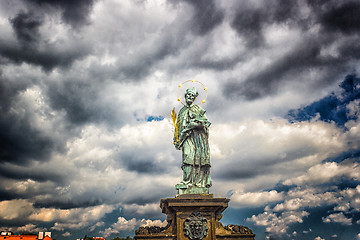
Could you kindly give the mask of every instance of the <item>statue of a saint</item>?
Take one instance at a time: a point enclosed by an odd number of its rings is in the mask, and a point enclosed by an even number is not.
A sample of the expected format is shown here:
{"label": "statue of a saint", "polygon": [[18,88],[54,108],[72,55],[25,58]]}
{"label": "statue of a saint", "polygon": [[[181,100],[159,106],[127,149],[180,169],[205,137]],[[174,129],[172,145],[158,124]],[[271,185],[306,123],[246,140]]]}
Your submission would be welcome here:
{"label": "statue of a saint", "polygon": [[208,140],[208,129],[211,124],[205,115],[205,110],[193,102],[199,94],[197,90],[193,87],[186,90],[185,96],[186,104],[179,112],[176,121],[176,128],[174,139],[174,144],[177,150],[182,150],[182,161],[183,179],[181,183],[176,185],[180,195],[181,194],[202,194],[209,193],[208,189],[212,184],[210,176],[210,150]]}

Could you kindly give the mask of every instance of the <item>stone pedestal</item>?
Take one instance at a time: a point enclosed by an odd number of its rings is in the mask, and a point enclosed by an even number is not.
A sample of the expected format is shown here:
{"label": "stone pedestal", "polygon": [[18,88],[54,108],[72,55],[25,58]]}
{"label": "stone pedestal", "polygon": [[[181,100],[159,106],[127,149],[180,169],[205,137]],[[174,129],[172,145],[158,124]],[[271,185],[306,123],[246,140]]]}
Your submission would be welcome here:
{"label": "stone pedestal", "polygon": [[218,221],[222,218],[222,213],[228,206],[230,199],[224,198],[214,198],[212,194],[183,194],[174,198],[162,199],[160,203],[160,207],[163,213],[167,215],[167,220],[168,224],[165,228],[159,227],[140,227],[135,233],[135,240],[157,239],[192,240],[214,240],[219,239],[228,240],[233,239],[254,240],[255,235],[249,228],[236,225],[229,225],[225,227]]}

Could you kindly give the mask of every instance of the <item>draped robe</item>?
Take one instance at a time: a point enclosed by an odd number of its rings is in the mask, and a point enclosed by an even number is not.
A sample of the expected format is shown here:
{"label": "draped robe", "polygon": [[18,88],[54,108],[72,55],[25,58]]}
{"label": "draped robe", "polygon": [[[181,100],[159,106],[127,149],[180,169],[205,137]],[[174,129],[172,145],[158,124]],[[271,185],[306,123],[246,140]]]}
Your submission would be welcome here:
{"label": "draped robe", "polygon": [[[205,110],[200,107],[200,106],[192,104],[192,105],[183,107],[179,112],[177,120],[178,134],[179,142],[174,144],[177,148],[182,150],[182,161],[183,179],[182,184],[189,186],[204,187],[209,188],[212,184],[210,176],[210,150],[208,140],[208,129],[211,124],[205,115]],[[195,123],[195,127],[192,123]]]}

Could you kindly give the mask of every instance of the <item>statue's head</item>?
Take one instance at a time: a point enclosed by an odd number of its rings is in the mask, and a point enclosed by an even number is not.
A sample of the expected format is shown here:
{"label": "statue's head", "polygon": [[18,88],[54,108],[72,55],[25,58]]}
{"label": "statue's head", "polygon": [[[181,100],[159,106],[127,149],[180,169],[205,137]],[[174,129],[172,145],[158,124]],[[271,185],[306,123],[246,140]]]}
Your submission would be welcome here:
{"label": "statue's head", "polygon": [[185,94],[185,98],[187,105],[191,105],[199,94],[195,87],[194,87],[187,89]]}

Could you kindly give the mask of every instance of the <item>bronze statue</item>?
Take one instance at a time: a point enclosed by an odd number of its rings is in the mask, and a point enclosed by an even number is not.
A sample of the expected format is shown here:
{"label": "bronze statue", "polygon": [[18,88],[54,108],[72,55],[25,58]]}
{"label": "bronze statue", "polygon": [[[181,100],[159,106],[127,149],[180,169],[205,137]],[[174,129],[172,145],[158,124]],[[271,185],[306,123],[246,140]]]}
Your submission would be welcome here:
{"label": "bronze statue", "polygon": [[183,178],[182,183],[175,185],[179,192],[179,194],[200,193],[208,193],[208,189],[212,184],[210,176],[210,149],[208,141],[208,129],[211,124],[205,115],[205,110],[198,105],[193,103],[198,95],[199,95],[197,90],[193,87],[186,90],[185,96],[186,104],[179,112],[176,121],[174,144],[177,150],[182,150],[182,162]]}

